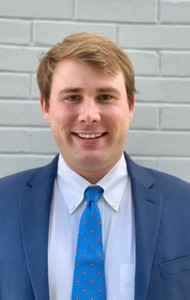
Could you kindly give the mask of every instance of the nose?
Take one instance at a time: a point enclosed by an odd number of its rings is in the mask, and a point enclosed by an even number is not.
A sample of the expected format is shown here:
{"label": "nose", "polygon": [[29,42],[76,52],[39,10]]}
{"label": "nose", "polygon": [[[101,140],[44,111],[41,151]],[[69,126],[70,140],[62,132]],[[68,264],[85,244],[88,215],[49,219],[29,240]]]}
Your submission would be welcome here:
{"label": "nose", "polygon": [[78,121],[80,122],[84,122],[88,125],[90,125],[92,123],[100,121],[101,119],[100,113],[98,105],[94,100],[90,99],[85,99],[81,104],[80,110],[79,112]]}

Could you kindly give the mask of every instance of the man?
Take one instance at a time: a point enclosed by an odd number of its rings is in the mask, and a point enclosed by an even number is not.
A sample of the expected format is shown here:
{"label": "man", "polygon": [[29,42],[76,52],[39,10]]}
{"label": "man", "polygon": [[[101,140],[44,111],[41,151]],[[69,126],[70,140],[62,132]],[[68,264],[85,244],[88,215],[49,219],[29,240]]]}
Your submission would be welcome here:
{"label": "man", "polygon": [[[189,280],[190,276],[190,186],[181,180],[169,175],[141,167],[134,163],[124,151],[125,144],[134,109],[134,97],[135,89],[133,68],[129,59],[123,51],[111,41],[103,37],[87,33],[79,33],[70,36],[54,47],[43,57],[38,68],[37,77],[41,95],[41,105],[44,118],[50,126],[53,135],[61,153],[47,166],[19,173],[0,180],[0,242],[0,300],[68,300],[72,299],[145,300],[189,300],[190,290]],[[90,263],[92,268],[100,256],[102,280],[84,281],[84,277],[89,279],[87,269],[83,269],[83,279],[78,279],[77,269],[92,253],[96,253],[93,244],[87,251],[85,247],[88,238],[82,238],[83,244],[79,246],[82,231],[80,226],[82,222],[87,231],[91,230],[91,237],[95,234],[87,221],[80,221],[81,215],[87,214],[92,207],[100,210],[99,229],[103,237],[96,240],[102,252],[95,261],[92,254]],[[86,191],[95,187],[101,190],[98,199],[89,201]],[[79,263],[77,254],[81,249],[86,251]],[[80,284],[84,285],[79,297],[76,291]],[[102,288],[92,289],[97,283]],[[91,212],[92,220],[96,216]],[[94,293],[98,293],[97,298]]]}

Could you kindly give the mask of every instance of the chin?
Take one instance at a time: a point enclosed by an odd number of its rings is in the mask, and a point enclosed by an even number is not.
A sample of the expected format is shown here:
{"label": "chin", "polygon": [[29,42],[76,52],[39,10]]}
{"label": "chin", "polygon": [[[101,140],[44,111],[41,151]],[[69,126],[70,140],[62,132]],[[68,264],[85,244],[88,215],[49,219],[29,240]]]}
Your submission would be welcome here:
{"label": "chin", "polygon": [[80,157],[80,160],[79,157],[77,157],[78,165],[81,165],[82,168],[93,168],[97,167],[97,168],[105,164],[105,160],[103,160],[103,159],[99,154],[98,156],[96,155],[91,156],[93,155],[89,156]]}

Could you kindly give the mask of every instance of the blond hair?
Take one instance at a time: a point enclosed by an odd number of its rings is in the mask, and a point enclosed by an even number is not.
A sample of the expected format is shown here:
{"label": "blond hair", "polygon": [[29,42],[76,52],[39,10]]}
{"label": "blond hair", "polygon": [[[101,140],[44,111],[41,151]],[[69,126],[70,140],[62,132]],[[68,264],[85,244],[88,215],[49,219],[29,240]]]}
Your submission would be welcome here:
{"label": "blond hair", "polygon": [[45,101],[49,101],[53,74],[56,66],[59,61],[64,59],[71,58],[76,58],[82,61],[91,66],[103,71],[105,73],[111,75],[116,75],[119,71],[123,72],[125,82],[126,90],[129,102],[129,107],[132,103],[133,97],[135,90],[135,85],[134,72],[132,64],[129,58],[124,51],[120,48],[113,42],[105,37],[99,35],[83,32],[71,35],[67,37],[60,43],[51,48],[44,56],[40,61],[39,66],[37,72],[37,80],[38,84],[41,94]]}

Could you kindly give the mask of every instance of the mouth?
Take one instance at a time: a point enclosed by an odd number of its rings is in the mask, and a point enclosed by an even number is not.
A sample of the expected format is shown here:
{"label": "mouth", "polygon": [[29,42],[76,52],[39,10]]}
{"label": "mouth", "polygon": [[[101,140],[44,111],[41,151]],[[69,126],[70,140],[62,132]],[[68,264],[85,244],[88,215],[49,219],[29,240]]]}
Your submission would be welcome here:
{"label": "mouth", "polygon": [[73,134],[82,139],[95,139],[100,138],[106,134],[107,133],[75,133]]}

